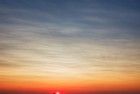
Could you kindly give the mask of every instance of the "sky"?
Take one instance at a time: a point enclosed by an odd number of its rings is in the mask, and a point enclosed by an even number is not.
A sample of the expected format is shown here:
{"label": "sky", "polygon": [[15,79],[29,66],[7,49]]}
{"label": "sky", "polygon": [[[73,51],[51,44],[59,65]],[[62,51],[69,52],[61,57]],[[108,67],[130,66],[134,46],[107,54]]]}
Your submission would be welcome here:
{"label": "sky", "polygon": [[11,94],[7,91],[12,89],[20,91],[25,90],[30,90],[45,91],[49,94],[52,94],[49,92],[61,91],[65,94],[68,90],[67,94],[94,94],[91,92],[103,92],[103,94],[108,91],[115,92],[131,92],[134,94],[134,92],[140,92],[140,23],[140,19],[139,21],[140,13],[140,0],[0,0],[0,85],[0,93],[4,90],[9,94]]}

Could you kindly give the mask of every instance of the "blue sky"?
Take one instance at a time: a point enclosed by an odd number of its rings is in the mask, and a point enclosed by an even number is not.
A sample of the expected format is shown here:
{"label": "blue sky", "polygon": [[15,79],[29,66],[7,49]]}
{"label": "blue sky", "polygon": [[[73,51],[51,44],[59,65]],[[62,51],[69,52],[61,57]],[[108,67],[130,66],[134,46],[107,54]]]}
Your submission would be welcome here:
{"label": "blue sky", "polygon": [[[42,0],[38,1],[38,0],[33,1],[31,0],[27,1],[23,0],[18,1],[14,0],[15,1],[5,0],[1,0],[1,24],[8,24],[12,25],[17,24],[25,24],[23,25],[30,24],[51,24],[56,25],[61,28],[66,27],[77,29],[83,29],[81,30],[74,30],[74,36],[78,37],[93,37],[91,36],[97,37],[95,36],[100,37],[100,33],[102,37],[109,38],[113,38],[111,37],[118,38],[139,38],[140,33],[139,32],[140,27],[139,26],[140,22],[139,21],[140,12],[139,11],[140,7],[139,6],[139,1],[137,0],[131,1],[133,0],[128,0],[120,1],[122,0],[117,1],[113,0],[109,0],[108,2],[101,0],[81,0],[80,2],[76,0],[70,0],[72,1],[66,0],[58,0],[60,1],[54,0]],[[94,33],[98,33],[97,35]]]}

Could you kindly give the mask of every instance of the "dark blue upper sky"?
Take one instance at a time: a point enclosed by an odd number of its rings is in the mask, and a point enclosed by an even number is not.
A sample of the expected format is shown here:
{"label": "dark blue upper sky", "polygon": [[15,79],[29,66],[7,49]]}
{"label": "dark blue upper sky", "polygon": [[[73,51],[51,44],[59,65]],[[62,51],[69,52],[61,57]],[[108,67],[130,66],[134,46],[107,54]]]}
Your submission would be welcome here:
{"label": "dark blue upper sky", "polygon": [[[33,25],[42,26],[42,28],[51,28],[51,32],[50,35],[54,35],[59,37],[81,37],[89,39],[91,38],[108,39],[139,39],[140,34],[139,29],[140,31],[140,23],[139,19],[140,15],[140,5],[139,7],[140,1],[138,0],[106,0],[108,1],[102,0],[0,0],[0,23],[2,26],[5,25],[10,28],[9,25],[21,25],[26,27],[26,25]],[[42,31],[45,32],[50,32],[49,31],[45,30],[47,31]]]}

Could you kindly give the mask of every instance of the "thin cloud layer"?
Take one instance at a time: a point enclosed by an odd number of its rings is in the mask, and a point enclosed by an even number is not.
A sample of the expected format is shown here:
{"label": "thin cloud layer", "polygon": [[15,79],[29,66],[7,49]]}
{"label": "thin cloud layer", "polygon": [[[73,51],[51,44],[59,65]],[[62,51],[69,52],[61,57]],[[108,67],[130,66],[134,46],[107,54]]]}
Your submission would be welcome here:
{"label": "thin cloud layer", "polygon": [[[134,1],[129,0],[119,1],[109,0],[108,3],[101,0],[97,1],[87,0],[81,0],[81,3],[77,0],[62,1],[52,0],[54,1],[48,0],[47,1],[43,0],[39,1],[35,0],[34,1],[30,0],[28,2],[23,0],[19,1],[1,0],[0,19],[0,70],[0,74],[7,79],[12,76],[17,80],[29,80],[33,79],[38,81],[42,80],[48,82],[52,79],[55,81],[56,79],[60,81],[77,81],[80,79],[80,81],[88,81],[91,85],[97,81],[125,81],[125,80],[137,82],[139,80],[140,70],[139,71],[140,65],[140,46],[139,42],[140,40],[139,25],[140,23],[139,18],[140,14],[139,9],[139,1],[134,0]],[[34,76],[37,76],[38,79],[35,79]],[[111,79],[107,79],[108,76]],[[1,78],[0,81],[4,81]]]}

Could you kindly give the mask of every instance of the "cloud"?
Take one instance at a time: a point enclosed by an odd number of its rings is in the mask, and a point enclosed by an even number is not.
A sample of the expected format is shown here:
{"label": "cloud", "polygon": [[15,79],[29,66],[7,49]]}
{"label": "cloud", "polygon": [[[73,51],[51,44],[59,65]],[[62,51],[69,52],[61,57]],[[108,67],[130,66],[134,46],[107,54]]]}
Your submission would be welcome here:
{"label": "cloud", "polygon": [[12,67],[17,67],[18,65],[17,64],[5,63],[6,62],[2,63],[2,59],[0,65],[1,68],[5,67],[9,67],[7,68]]}
{"label": "cloud", "polygon": [[[76,78],[74,79],[82,78],[93,79],[94,75],[103,74],[108,74],[110,73],[115,75],[122,74],[129,76],[133,75],[127,75],[136,72],[138,75],[139,62],[139,46],[139,27],[136,25],[140,22],[137,21],[139,13],[135,11],[128,13],[130,11],[124,11],[128,9],[121,11],[116,6],[115,10],[112,9],[108,11],[105,7],[98,8],[99,4],[94,7],[92,6],[93,2],[88,8],[84,3],[79,6],[72,6],[74,7],[64,5],[59,9],[51,7],[45,7],[45,9],[27,8],[19,8],[19,9],[7,7],[0,10],[2,14],[1,19],[3,20],[0,24],[1,29],[0,32],[0,45],[1,61],[0,66],[4,67],[15,66],[19,64],[23,67],[12,69],[13,74],[20,74],[20,73],[25,75],[32,74],[34,75],[39,74],[46,76],[57,78],[58,77],[67,79]],[[84,10],[80,9],[82,5]],[[7,73],[12,70],[6,70]],[[136,74],[134,77],[139,77]]]}

